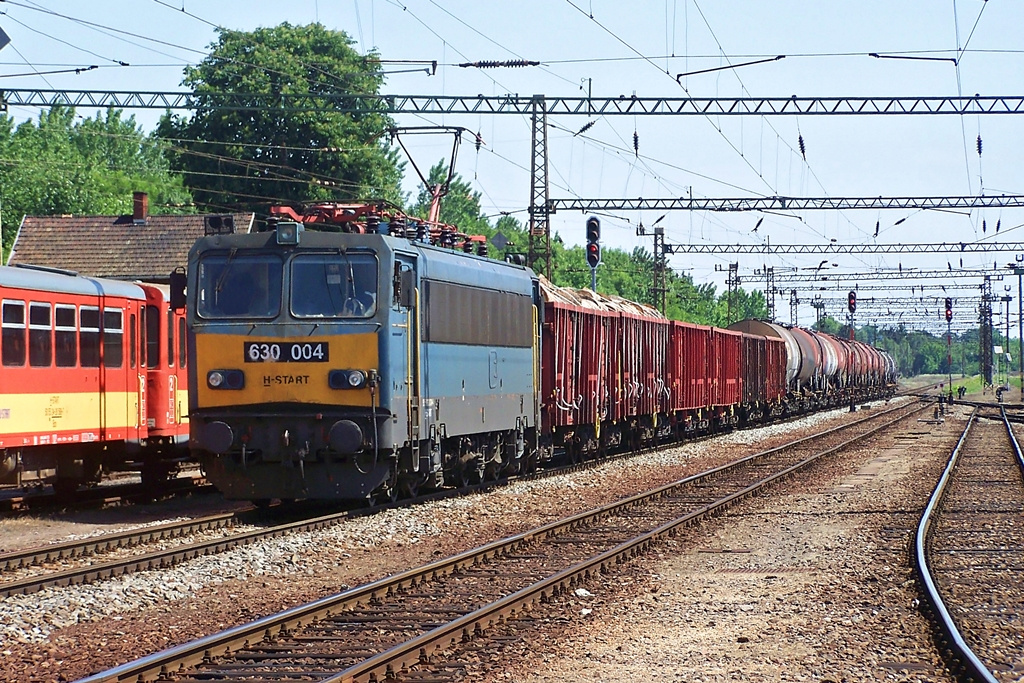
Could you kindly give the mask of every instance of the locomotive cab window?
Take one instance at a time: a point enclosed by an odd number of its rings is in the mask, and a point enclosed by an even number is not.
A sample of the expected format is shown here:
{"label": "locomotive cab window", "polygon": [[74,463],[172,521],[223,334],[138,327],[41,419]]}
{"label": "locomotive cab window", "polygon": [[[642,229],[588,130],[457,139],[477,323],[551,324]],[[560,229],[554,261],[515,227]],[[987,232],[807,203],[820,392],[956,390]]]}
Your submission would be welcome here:
{"label": "locomotive cab window", "polygon": [[293,316],[303,318],[371,318],[376,314],[378,294],[378,266],[376,256],[370,253],[350,253],[342,252],[329,254],[304,254],[296,256],[291,263],[291,290],[290,305]]}
{"label": "locomotive cab window", "polygon": [[279,315],[281,298],[283,263],[277,254],[250,254],[238,255],[233,252],[219,254],[215,253],[206,255],[199,263],[197,313],[200,317],[208,319],[227,318],[246,319],[250,318],[271,319]]}
{"label": "locomotive cab window", "polygon": [[2,322],[0,322],[0,351],[3,366],[24,366],[26,358],[26,331],[25,304],[21,301],[2,301]]}
{"label": "locomotive cab window", "polygon": [[29,308],[29,364],[33,367],[51,367],[53,358],[52,313],[51,304],[31,302]]}

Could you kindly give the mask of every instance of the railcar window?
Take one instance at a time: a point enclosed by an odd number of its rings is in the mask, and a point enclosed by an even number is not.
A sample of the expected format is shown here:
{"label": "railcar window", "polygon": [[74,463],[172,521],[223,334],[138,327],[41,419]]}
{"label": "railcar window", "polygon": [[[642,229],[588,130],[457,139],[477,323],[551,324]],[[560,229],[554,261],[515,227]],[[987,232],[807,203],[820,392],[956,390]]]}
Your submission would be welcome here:
{"label": "railcar window", "polygon": [[175,329],[174,320],[174,315],[173,310],[167,310],[167,347],[168,367],[173,368],[175,365],[175,354],[174,333]]}
{"label": "railcar window", "polygon": [[77,343],[76,310],[74,306],[57,304],[55,312],[55,357],[57,367],[74,367],[77,363]]}
{"label": "railcar window", "polygon": [[130,368],[136,368],[137,348],[137,327],[136,316],[134,313],[130,315],[129,329],[130,333],[129,353],[130,361]]}
{"label": "railcar window", "polygon": [[290,305],[293,316],[307,318],[371,318],[377,311],[377,280],[378,266],[376,256],[368,253],[342,253],[328,254],[303,254],[295,257],[291,264],[291,290]]}
{"label": "railcar window", "polygon": [[112,368],[119,368],[123,366],[123,318],[121,310],[109,309],[104,309],[103,320],[103,365]]}
{"label": "railcar window", "polygon": [[2,322],[0,322],[0,347],[2,347],[2,365],[7,366],[24,366],[26,358],[25,334],[26,336],[25,303],[18,301],[2,301]]}
{"label": "railcar window", "polygon": [[100,317],[98,307],[83,307],[79,311],[79,331],[80,363],[82,367],[99,367],[100,352],[99,344]]}
{"label": "railcar window", "polygon": [[38,303],[32,302],[29,306],[29,364],[33,367],[51,367],[53,360],[52,313],[51,303]]}
{"label": "railcar window", "polygon": [[184,318],[178,318],[178,339],[179,351],[178,356],[181,369],[187,366],[187,333],[186,323]]}
{"label": "railcar window", "polygon": [[283,264],[279,255],[229,252],[221,254],[212,253],[205,255],[199,264],[197,310],[198,317],[209,319],[225,318],[230,319],[271,319],[279,315],[282,289]]}
{"label": "railcar window", "polygon": [[146,362],[148,367],[154,369],[159,366],[159,356],[160,334],[159,330],[160,320],[159,312],[156,306],[146,306],[146,314],[145,318],[146,328]]}

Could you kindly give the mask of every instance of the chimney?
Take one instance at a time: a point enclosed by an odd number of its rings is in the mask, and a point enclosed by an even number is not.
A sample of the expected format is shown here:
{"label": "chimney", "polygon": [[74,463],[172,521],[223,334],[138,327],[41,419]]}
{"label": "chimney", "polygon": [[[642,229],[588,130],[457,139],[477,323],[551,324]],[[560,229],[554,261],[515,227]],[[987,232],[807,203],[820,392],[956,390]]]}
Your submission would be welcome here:
{"label": "chimney", "polygon": [[148,196],[146,192],[133,192],[133,223],[137,225],[145,225],[148,218]]}

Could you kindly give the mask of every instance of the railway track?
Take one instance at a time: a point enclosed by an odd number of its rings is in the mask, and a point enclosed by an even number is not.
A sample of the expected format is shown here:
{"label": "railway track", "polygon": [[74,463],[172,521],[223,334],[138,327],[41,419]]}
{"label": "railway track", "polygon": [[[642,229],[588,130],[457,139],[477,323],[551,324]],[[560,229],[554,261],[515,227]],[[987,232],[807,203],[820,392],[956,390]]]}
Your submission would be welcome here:
{"label": "railway track", "polygon": [[[924,410],[924,406],[911,405],[876,413],[857,421],[601,507],[488,545],[183,645],[84,679],[89,682],[155,679],[163,672],[188,680],[250,677],[257,680],[379,681],[406,672],[413,680],[459,680],[462,661],[498,657],[503,643],[520,639],[534,618],[530,609],[548,600],[584,590],[582,584],[643,552],[654,544],[748,496],[761,492],[821,459]],[[475,638],[486,631],[488,638]]]}
{"label": "railway track", "polygon": [[201,476],[171,478],[156,488],[137,482],[97,486],[77,491],[70,495],[58,495],[51,487],[30,491],[10,489],[0,491],[0,514],[11,515],[32,511],[68,507],[84,509],[89,508],[104,508],[124,504],[129,504],[167,496],[190,495],[213,493],[217,490]]}
{"label": "railway track", "polygon": [[996,419],[992,410],[987,418],[975,410],[924,513],[917,535],[916,556],[918,571],[944,653],[967,681],[1020,681],[1024,675],[1024,588],[1020,579],[1024,566],[1024,458],[1004,411]]}
{"label": "railway track", "polygon": [[[267,519],[247,511],[227,513],[143,528],[117,534],[105,535],[0,554],[0,598],[21,594],[31,594],[47,588],[86,584],[151,569],[164,569],[194,558],[216,554],[264,540],[301,532],[326,528],[350,518],[400,506],[454,497],[487,490],[514,481],[549,477],[592,468],[616,459],[632,457],[629,452],[597,460],[585,461],[508,478],[443,491],[408,501],[398,501],[369,510],[365,509],[339,511],[311,516],[300,507],[282,515],[291,514],[287,522],[267,526]],[[195,535],[206,535],[203,540],[191,543],[186,539]],[[151,544],[163,545],[157,550],[148,552],[144,549]],[[104,560],[106,554],[117,554],[116,559]],[[231,533],[232,529],[242,529],[237,533]]]}

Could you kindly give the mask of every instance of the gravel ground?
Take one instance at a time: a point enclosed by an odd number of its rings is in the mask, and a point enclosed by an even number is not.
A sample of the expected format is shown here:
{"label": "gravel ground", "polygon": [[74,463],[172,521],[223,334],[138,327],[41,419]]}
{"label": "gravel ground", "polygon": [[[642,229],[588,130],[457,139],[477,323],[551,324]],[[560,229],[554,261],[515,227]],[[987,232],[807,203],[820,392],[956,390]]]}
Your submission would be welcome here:
{"label": "gravel ground", "polygon": [[584,586],[593,598],[569,600],[559,605],[564,623],[546,633],[544,651],[523,650],[509,669],[472,678],[481,680],[576,683],[583,681],[735,681],[954,681],[937,656],[925,618],[920,613],[909,553],[919,515],[967,416],[959,409],[943,425],[914,425],[899,438],[879,438],[813,475],[813,485],[791,483],[769,499],[754,499],[638,561],[626,573],[610,576],[604,584]]}
{"label": "gravel ground", "polygon": [[[525,529],[708,468],[745,453],[764,448],[830,421],[851,419],[844,409],[787,424],[729,434],[716,439],[604,465],[598,470],[521,483],[488,494],[418,505],[345,522],[331,529],[271,540],[209,558],[200,558],[170,570],[147,572],[87,586],[45,590],[34,595],[10,597],[0,602],[0,672],[7,681],[70,681],[116,664],[381,577],[440,556],[446,556]],[[657,592],[645,588],[644,596],[661,604],[663,589],[674,595],[692,592],[684,587],[670,591],[660,578]],[[769,522],[765,529],[787,539],[790,535]],[[627,619],[616,617],[609,624],[627,623]],[[791,580],[788,572],[778,571],[783,581]],[[680,568],[663,576],[685,575]],[[718,556],[699,556],[704,561]]]}

